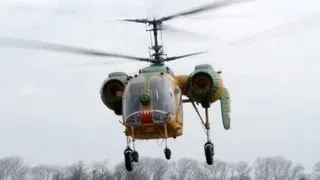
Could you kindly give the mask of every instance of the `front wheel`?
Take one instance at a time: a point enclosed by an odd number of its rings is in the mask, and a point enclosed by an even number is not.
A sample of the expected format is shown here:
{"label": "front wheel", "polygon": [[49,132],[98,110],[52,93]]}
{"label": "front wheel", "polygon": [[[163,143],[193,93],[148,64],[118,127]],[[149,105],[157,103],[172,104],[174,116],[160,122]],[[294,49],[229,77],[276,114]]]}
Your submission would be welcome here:
{"label": "front wheel", "polygon": [[125,166],[127,171],[132,171],[133,169],[132,154],[132,150],[130,149],[126,149],[128,150],[125,150],[124,154],[125,162]]}

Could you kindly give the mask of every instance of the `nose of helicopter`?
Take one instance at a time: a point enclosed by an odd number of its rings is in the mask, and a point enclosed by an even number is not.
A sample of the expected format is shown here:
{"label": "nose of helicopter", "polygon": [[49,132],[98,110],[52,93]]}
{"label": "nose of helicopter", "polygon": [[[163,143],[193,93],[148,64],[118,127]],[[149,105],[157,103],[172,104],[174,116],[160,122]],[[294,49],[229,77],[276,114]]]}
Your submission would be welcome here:
{"label": "nose of helicopter", "polygon": [[142,110],[144,111],[140,111],[141,119],[140,117],[141,121],[141,124],[149,124],[153,123],[153,114],[152,110]]}

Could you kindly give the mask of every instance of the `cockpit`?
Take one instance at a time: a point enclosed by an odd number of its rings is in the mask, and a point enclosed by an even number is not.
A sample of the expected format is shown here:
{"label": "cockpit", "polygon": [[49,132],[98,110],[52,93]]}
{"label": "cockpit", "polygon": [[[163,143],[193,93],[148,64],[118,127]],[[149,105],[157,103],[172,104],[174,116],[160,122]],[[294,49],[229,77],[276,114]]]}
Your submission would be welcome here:
{"label": "cockpit", "polygon": [[149,123],[163,123],[169,120],[174,114],[175,110],[175,106],[174,93],[172,87],[172,82],[165,75],[158,73],[153,74],[141,74],[133,78],[127,85],[124,96],[123,103],[123,111],[124,119],[133,126],[138,126],[142,124]]}

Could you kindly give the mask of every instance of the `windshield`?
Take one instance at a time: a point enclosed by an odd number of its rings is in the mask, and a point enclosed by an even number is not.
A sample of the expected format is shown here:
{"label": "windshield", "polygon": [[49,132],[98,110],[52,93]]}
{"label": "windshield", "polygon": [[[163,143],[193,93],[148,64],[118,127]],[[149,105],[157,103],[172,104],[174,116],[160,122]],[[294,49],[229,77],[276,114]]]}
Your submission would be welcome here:
{"label": "windshield", "polygon": [[[158,74],[154,75],[148,76],[141,75],[132,79],[128,84],[126,88],[124,97],[123,106],[123,112],[124,118],[128,123],[129,121],[132,125],[136,125],[140,124],[142,114],[141,111],[149,111],[152,115],[150,120],[154,122],[161,122],[167,119],[174,114],[175,110],[175,105],[174,96],[172,88],[172,84],[170,80],[166,78],[166,76]],[[150,109],[144,107],[141,103],[140,97],[142,93],[147,90],[150,94]]]}
{"label": "windshield", "polygon": [[123,110],[124,117],[126,120],[128,116],[135,112],[139,111],[140,109],[140,94],[145,88],[145,77],[143,76],[139,76],[134,78],[128,83],[128,84],[125,91],[125,98],[123,106]]}
{"label": "windshield", "polygon": [[171,81],[167,79],[164,75],[155,75],[151,77],[150,82],[150,89],[152,93],[152,102],[153,110],[158,110],[163,111],[172,115],[173,113],[174,115],[174,97],[172,88],[171,83]]}

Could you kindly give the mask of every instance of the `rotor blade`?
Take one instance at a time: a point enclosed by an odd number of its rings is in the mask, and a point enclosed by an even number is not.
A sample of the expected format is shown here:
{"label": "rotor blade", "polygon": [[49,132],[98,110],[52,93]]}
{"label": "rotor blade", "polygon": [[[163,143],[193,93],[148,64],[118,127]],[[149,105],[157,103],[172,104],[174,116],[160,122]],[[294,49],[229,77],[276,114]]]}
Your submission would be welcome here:
{"label": "rotor blade", "polygon": [[[119,61],[115,62],[90,62],[78,64],[74,65],[74,64],[69,65],[68,67],[90,67],[88,66],[93,67],[104,67],[104,68],[109,65],[113,65],[121,63],[121,65],[129,63],[135,63],[137,62],[129,61]],[[144,63],[145,63],[145,61],[141,61]]]}
{"label": "rotor blade", "polygon": [[13,5],[10,9],[19,13],[30,13],[34,14],[45,13],[55,13],[56,15],[61,14],[75,14],[75,11],[70,9],[63,9],[52,7],[45,6],[41,6],[33,4],[33,5],[26,3],[20,3],[18,4],[13,4]]}
{"label": "rotor blade", "polygon": [[121,54],[104,52],[103,51],[87,49],[86,48],[74,47],[65,45],[46,42],[34,40],[21,39],[13,38],[0,38],[0,46],[8,46],[20,48],[33,49],[40,49],[50,51],[62,52],[67,53],[79,54],[91,56],[102,57],[111,57],[128,59],[148,62],[151,61],[147,58],[143,58],[125,55]]}
{"label": "rotor blade", "polygon": [[179,13],[164,17],[161,18],[157,21],[165,21],[182,16],[186,16],[190,15],[195,14],[206,11],[220,8],[228,6],[233,4],[240,3],[247,1],[253,1],[251,0],[224,0],[226,1],[217,2],[213,2],[202,6],[185,11]]}
{"label": "rotor blade", "polygon": [[197,52],[183,55],[170,57],[166,58],[165,61],[173,61],[174,60],[183,58],[196,55],[207,53],[206,51],[200,51],[202,52]]}
{"label": "rotor blade", "polygon": [[[84,19],[92,21],[93,19],[96,20],[101,20],[118,21],[123,19],[125,17],[109,17],[111,16],[106,17],[105,18],[106,14],[100,14],[106,11],[99,12],[95,11],[91,14],[90,11],[85,11],[74,9],[75,8],[70,9],[66,9],[54,7],[42,6],[40,5],[19,3],[19,4],[13,6],[11,9],[14,10],[19,13],[25,13],[30,14],[43,15],[43,13],[48,13],[56,15],[70,15],[71,17],[79,19],[84,20]],[[103,18],[100,17],[102,16]]]}
{"label": "rotor blade", "polygon": [[148,23],[153,22],[147,19],[120,19],[123,21],[133,22],[140,23]]}
{"label": "rotor blade", "polygon": [[162,24],[162,27],[163,33],[179,33],[178,35],[174,35],[174,38],[179,38],[179,34],[180,35],[184,38],[194,38],[195,41],[202,41],[200,42],[206,41],[210,41],[219,42],[224,44],[228,44],[226,43],[228,42],[216,36],[206,34],[198,33],[193,31],[189,31],[184,29],[175,27],[167,24]]}
{"label": "rotor blade", "polygon": [[319,24],[319,23],[320,13],[312,13],[314,14],[307,15],[293,21],[291,21],[285,22],[276,26],[272,28],[267,29],[261,32],[236,40],[233,41],[228,43],[229,45],[233,46],[242,45],[240,46],[251,44],[262,41],[279,37],[297,32],[301,30],[304,30],[310,28],[314,28],[320,25]]}
{"label": "rotor blade", "polygon": [[206,39],[211,38],[212,38],[211,36],[195,32],[185,30],[185,29],[178,28],[173,26],[171,26],[167,24],[162,24],[162,30],[165,32],[177,33],[181,33],[185,34],[189,36],[192,35]]}

